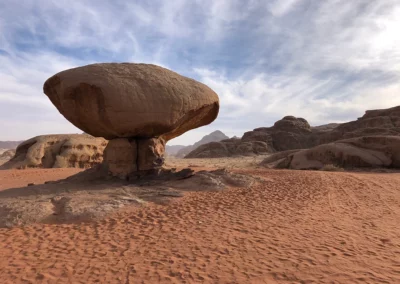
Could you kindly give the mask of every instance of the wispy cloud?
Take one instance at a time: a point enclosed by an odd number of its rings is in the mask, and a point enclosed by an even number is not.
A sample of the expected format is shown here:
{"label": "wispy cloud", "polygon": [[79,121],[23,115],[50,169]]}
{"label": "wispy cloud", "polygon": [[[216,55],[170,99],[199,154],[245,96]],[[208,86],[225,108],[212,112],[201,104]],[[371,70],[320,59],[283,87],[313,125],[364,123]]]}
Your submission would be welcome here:
{"label": "wispy cloud", "polygon": [[221,109],[219,117],[212,125],[189,132],[170,142],[185,144],[192,143],[209,131],[220,129],[230,135],[240,135],[245,131],[261,126],[268,126],[285,115],[302,116],[315,125],[329,122],[355,119],[367,109],[400,105],[400,4],[397,0],[367,1],[328,0],[324,1],[303,0],[249,1],[234,0],[204,1],[108,1],[104,0],[72,1],[0,1],[0,111],[1,139],[22,139],[43,133],[80,132],[59,114],[42,93],[42,84],[50,75],[65,69],[94,62],[121,61],[155,63],[206,83],[220,95]]}
{"label": "wispy cloud", "polygon": [[302,0],[276,0],[271,2],[270,1],[269,9],[272,14],[276,17],[279,17],[284,15],[291,11],[294,6],[299,2]]}

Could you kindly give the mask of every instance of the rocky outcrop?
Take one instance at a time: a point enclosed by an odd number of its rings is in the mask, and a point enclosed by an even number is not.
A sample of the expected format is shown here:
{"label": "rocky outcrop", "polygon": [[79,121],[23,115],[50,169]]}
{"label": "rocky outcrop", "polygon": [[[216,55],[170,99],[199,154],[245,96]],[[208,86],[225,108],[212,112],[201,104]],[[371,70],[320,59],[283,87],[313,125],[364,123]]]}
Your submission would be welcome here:
{"label": "rocky outcrop", "polygon": [[231,138],[217,142],[213,142],[200,146],[184,157],[187,158],[216,158],[220,157],[241,156],[261,155],[273,152],[274,150],[270,144],[266,142],[262,141],[243,141],[238,138]]}
{"label": "rocky outcrop", "polygon": [[[215,154],[219,157],[243,155],[252,155],[260,153],[270,153],[298,149],[305,149],[332,142],[344,139],[368,136],[400,136],[400,106],[388,109],[367,111],[364,116],[355,121],[341,124],[337,124],[333,123],[315,127],[311,127],[305,119],[291,116],[287,116],[277,122],[271,127],[261,127],[245,133],[240,140],[222,142],[218,145],[214,144],[206,144],[202,148],[192,152],[187,157],[195,158],[198,157],[214,157]],[[257,140],[259,149],[264,145],[263,151],[250,151],[250,147],[237,147],[245,142],[250,142],[254,145]],[[240,150],[245,149],[245,151]]]}
{"label": "rocky outcrop", "polygon": [[227,136],[222,132],[218,130],[215,131],[205,136],[200,140],[192,145],[187,146],[181,149],[177,152],[175,156],[179,158],[184,158],[187,154],[196,149],[200,146],[211,142],[218,142],[222,140],[229,139],[229,137]]}
{"label": "rocky outcrop", "polygon": [[336,167],[347,168],[400,168],[400,136],[367,136],[342,140],[331,143],[319,145],[310,149],[295,150],[278,153],[266,158],[261,165],[271,168],[283,168],[304,170],[308,170],[312,169],[316,170],[324,168],[327,165],[332,165]]}
{"label": "rocky outcrop", "polygon": [[318,144],[323,144],[343,139],[367,136],[380,136],[384,135],[389,136],[395,136],[400,135],[400,106],[379,110],[369,110],[360,118],[355,121],[344,123],[318,137]]}
{"label": "rocky outcrop", "polygon": [[188,154],[185,158],[205,158],[216,157],[239,156],[244,156],[266,154],[284,150],[305,148],[311,145],[312,137],[312,131],[310,126],[306,120],[302,118],[296,118],[292,116],[287,116],[277,122],[271,127],[261,127],[245,133],[241,139],[230,139],[224,140],[218,143],[210,143],[202,146]]}
{"label": "rocky outcrop", "polygon": [[0,159],[7,159],[9,160],[14,157],[14,156],[16,152],[16,150],[14,149],[11,149],[3,151],[0,155]]}
{"label": "rocky outcrop", "polygon": [[38,136],[21,143],[17,148],[14,157],[3,165],[0,169],[23,168],[62,168],[66,167],[89,168],[102,162],[103,158],[103,153],[108,141],[102,138],[97,138],[84,134],[66,134],[64,135],[48,135]]}
{"label": "rocky outcrop", "polygon": [[10,159],[14,157],[15,153],[15,149],[11,149],[7,150],[0,149],[0,166],[9,161]]}
{"label": "rocky outcrop", "polygon": [[328,132],[333,130],[341,124],[339,123],[330,123],[324,125],[310,127],[313,132]]}
{"label": "rocky outcrop", "polygon": [[[120,165],[115,165],[121,157],[118,153],[119,146],[109,151],[116,160],[106,158],[105,165],[109,166],[110,174],[124,178],[129,176],[126,172],[133,171],[141,171],[141,168],[151,171],[159,169],[162,165],[166,142],[190,130],[210,123],[217,117],[219,110],[219,99],[216,93],[205,85],[192,79],[180,75],[170,70],[155,65],[126,63],[104,63],[89,65],[60,72],[47,80],[44,85],[44,92],[62,115],[77,127],[85,132],[97,137],[103,137],[110,140],[123,138],[127,140],[123,144],[137,144],[136,152],[129,156],[137,156],[136,164],[126,168],[125,177],[121,176]],[[111,142],[109,148],[117,145]],[[124,152],[128,149],[123,145]]]}

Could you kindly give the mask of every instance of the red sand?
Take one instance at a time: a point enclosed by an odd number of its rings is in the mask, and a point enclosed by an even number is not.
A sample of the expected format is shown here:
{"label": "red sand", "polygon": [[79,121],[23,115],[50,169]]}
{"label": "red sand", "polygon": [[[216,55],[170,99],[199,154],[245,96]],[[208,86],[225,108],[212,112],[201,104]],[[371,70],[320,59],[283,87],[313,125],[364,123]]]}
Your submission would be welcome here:
{"label": "red sand", "polygon": [[62,168],[58,169],[38,169],[16,170],[0,170],[0,190],[4,189],[20,187],[26,187],[29,183],[42,184],[48,181],[53,181],[66,178],[67,177],[82,171],[82,169],[70,168]]}
{"label": "red sand", "polygon": [[[299,171],[264,171],[248,172],[264,177],[267,181],[250,189],[231,189],[221,192],[203,192],[191,193],[167,205],[149,205],[142,208],[123,212],[104,220],[88,224],[48,225],[38,224],[22,228],[0,229],[0,267],[1,283],[197,283],[400,283],[400,174],[372,174]],[[56,179],[72,174],[74,170],[35,170],[31,171],[0,171],[1,188],[21,186],[29,182],[39,182]]]}

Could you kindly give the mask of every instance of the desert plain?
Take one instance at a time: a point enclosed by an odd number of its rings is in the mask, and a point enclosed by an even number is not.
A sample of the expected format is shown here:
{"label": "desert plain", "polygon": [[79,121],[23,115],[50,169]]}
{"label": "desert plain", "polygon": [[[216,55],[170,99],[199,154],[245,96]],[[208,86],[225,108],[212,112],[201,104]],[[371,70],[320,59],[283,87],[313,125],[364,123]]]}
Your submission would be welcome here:
{"label": "desert plain", "polygon": [[0,284],[116,283],[293,284],[400,284],[400,0],[356,0],[182,1],[118,1],[96,0],[74,1],[38,0],[0,1]]}
{"label": "desert plain", "polygon": [[[166,168],[185,168],[189,166],[196,171],[226,168],[231,172],[255,177],[255,181],[246,186],[227,187],[221,190],[207,191],[182,191],[178,197],[169,198],[167,202],[155,202],[149,201],[124,206],[99,220],[73,222],[42,222],[9,228],[0,228],[0,267],[1,283],[247,283],[400,283],[400,240],[399,236],[400,204],[400,172],[378,172],[306,171],[266,169],[258,166],[260,157],[239,158],[187,159],[167,159]],[[18,194],[20,187],[28,191],[48,181],[56,181],[78,173],[83,169],[52,169],[0,170],[0,198],[5,198],[9,194]],[[34,187],[26,187],[28,183],[34,183]]]}

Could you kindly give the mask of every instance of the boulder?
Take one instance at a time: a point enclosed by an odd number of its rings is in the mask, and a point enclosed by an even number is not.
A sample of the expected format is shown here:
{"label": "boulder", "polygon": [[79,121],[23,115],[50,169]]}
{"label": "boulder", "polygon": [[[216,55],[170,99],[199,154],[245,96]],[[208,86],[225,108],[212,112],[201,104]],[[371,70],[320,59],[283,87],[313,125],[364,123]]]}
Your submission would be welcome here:
{"label": "boulder", "polygon": [[210,123],[216,118],[219,110],[219,100],[217,94],[205,85],[192,79],[180,75],[172,71],[155,65],[147,64],[119,63],[103,63],[89,65],[60,72],[47,80],[44,85],[44,92],[59,111],[63,115],[73,124],[85,132],[97,137],[103,137],[107,139],[140,137],[141,138],[151,138],[161,136],[167,141],[182,134],[187,131]]}
{"label": "boulder", "polygon": [[63,168],[67,167],[84,168],[89,168],[102,162],[103,158],[103,152],[108,142],[102,138],[97,138],[84,134],[67,134],[63,135],[43,135],[32,138],[20,144],[17,148],[14,157],[3,165],[0,169],[25,168]]}
{"label": "boulder", "polygon": [[297,118],[293,116],[285,116],[280,120],[276,122],[275,123],[273,127],[274,129],[282,131],[295,132],[311,132],[311,127],[307,121],[303,118]]}
{"label": "boulder", "polygon": [[312,132],[311,128],[309,124],[306,120],[302,118],[298,118],[291,116],[287,116],[282,119],[276,122],[273,127],[269,128],[267,132],[271,133],[272,138],[272,142],[273,148],[277,151],[282,151],[294,149],[298,149],[307,148],[312,146]]}

